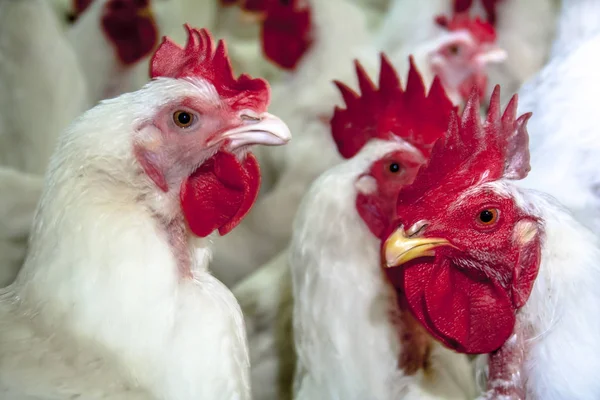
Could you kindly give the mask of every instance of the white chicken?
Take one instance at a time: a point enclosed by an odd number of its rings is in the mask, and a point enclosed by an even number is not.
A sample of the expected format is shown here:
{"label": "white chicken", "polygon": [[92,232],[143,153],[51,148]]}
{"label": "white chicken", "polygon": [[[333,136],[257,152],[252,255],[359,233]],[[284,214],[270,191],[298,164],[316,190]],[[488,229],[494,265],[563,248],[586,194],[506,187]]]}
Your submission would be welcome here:
{"label": "white chicken", "polygon": [[189,38],[185,49],[166,39],[153,57],[151,75],[155,79],[139,91],[104,101],[81,116],[63,135],[50,164],[25,263],[16,281],[0,293],[0,391],[2,398],[17,399],[120,398],[184,400],[211,399],[249,399],[248,360],[242,316],[233,295],[208,270],[211,231],[217,230],[223,235],[235,227],[248,211],[257,196],[260,176],[257,162],[248,147],[253,144],[281,145],[291,138],[284,122],[265,112],[270,98],[267,82],[244,75],[234,79],[223,42],[215,48],[208,31],[188,28]]}
{"label": "white chicken", "polygon": [[595,94],[600,92],[600,80],[595,72],[600,66],[600,3],[593,0],[564,0],[560,16],[558,32],[551,59],[541,72],[524,86],[519,93],[521,109],[534,112],[529,127],[530,134],[532,171],[521,185],[549,193],[570,209],[580,222],[600,234],[600,178],[597,162],[600,151],[600,144],[597,139],[597,128],[600,121],[595,110]]}
{"label": "white chicken", "polygon": [[600,381],[596,378],[600,364],[600,320],[589,317],[590,310],[600,308],[600,292],[596,289],[600,276],[600,250],[598,237],[582,225],[556,200],[544,193],[517,187],[512,181],[523,179],[530,170],[526,124],[530,114],[517,116],[516,96],[501,115],[499,90],[495,90],[490,105],[490,110],[484,124],[480,122],[477,94],[470,100],[462,117],[455,117],[445,137],[436,143],[427,167],[422,168],[412,184],[398,195],[396,230],[387,238],[383,250],[389,270],[388,276],[398,291],[399,298],[428,332],[449,347],[468,354],[489,354],[487,392],[478,399],[589,400],[600,398]]}
{"label": "white chicken", "polygon": [[[265,167],[266,183],[263,187],[264,194],[242,225],[215,248],[214,273],[228,285],[233,285],[282,250],[289,242],[293,219],[300,201],[310,185],[322,172],[339,163],[341,159],[328,132],[328,122],[331,117],[334,105],[340,102],[341,95],[330,82],[334,79],[353,82],[352,60],[358,57],[368,71],[376,72],[378,51],[371,44],[372,38],[360,9],[344,0],[324,2],[313,1],[310,5],[314,35],[314,42],[288,79],[273,88],[273,109],[286,120],[296,134],[294,142],[285,149],[263,151],[259,154],[261,162]],[[501,51],[493,44],[476,40],[469,29],[453,28],[431,41],[423,44],[414,54],[414,59],[427,85],[431,84],[436,73],[440,75],[442,83],[453,100],[460,101],[466,84],[470,90],[472,82],[485,82],[485,65],[502,57]],[[409,67],[407,49],[402,49],[397,53],[388,55],[401,77],[406,77]],[[456,47],[462,51],[458,56],[449,50]],[[239,248],[240,252],[233,253],[226,250],[230,247]],[[337,23],[340,13],[344,16],[344,24]]]}
{"label": "white chicken", "polygon": [[[300,360],[306,393],[318,398],[326,397],[328,389],[333,397],[355,390],[352,396],[374,398],[394,396],[384,388],[387,377],[394,376],[390,388],[404,389],[412,378],[403,378],[404,372],[397,367],[400,347],[408,351],[401,352],[411,374],[418,373],[430,348],[423,335],[415,335],[415,340],[398,343],[393,324],[386,311],[385,293],[389,292],[378,267],[378,240],[392,217],[398,190],[409,181],[425,158],[428,146],[445,128],[447,122],[442,111],[453,108],[438,81],[431,90],[428,100],[424,100],[425,87],[413,66],[406,96],[399,90],[400,84],[389,62],[383,60],[380,87],[378,91],[360,67],[357,71],[363,92],[361,98],[340,84],[348,104],[348,110],[337,110],[332,124],[333,136],[340,151],[351,159],[330,170],[315,182],[298,216],[291,250],[285,250],[233,289],[245,314],[250,346],[251,374],[255,399],[291,399],[291,377],[295,360],[294,335],[302,352]],[[442,388],[448,392],[446,398],[467,398],[474,391],[469,367],[463,357],[454,358],[452,354],[434,345],[432,367],[427,370],[424,391]],[[356,344],[353,331],[368,331],[377,337],[390,333],[389,339],[373,346],[340,353],[340,346]],[[359,296],[353,288],[353,300],[337,301],[343,298],[340,293],[352,279],[361,280]],[[355,250],[338,254],[335,242],[351,240],[362,242]],[[353,271],[352,276],[340,275],[334,280],[328,280],[333,263]],[[377,357],[393,358],[393,367],[371,365]],[[365,308],[377,313],[377,323],[372,323],[371,318],[360,314]],[[293,299],[288,258],[294,271],[296,291]],[[296,332],[292,332],[292,311],[297,310]],[[336,359],[348,367],[345,371],[334,365]],[[412,136],[406,131],[418,126],[418,135]],[[374,369],[373,374],[361,369],[366,365]],[[356,326],[346,331],[340,331],[339,326]],[[458,362],[458,367],[449,367],[446,363]],[[369,141],[368,148],[357,153]],[[431,118],[437,110],[439,118]],[[413,104],[403,103],[410,98]],[[412,330],[409,322],[406,331]],[[357,317],[351,321],[349,315]]]}

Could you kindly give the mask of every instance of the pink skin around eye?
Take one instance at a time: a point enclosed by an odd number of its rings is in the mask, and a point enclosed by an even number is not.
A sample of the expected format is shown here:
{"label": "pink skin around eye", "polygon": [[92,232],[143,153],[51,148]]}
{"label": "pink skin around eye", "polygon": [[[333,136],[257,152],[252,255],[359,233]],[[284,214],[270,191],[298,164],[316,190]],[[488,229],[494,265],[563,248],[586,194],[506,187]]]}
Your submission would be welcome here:
{"label": "pink skin around eye", "polygon": [[[357,211],[370,230],[375,236],[380,237],[386,232],[389,225],[395,217],[396,198],[400,189],[413,181],[420,166],[424,160],[423,156],[415,152],[407,151],[398,151],[388,155],[377,161],[372,165],[368,173],[358,179],[370,178],[375,183],[373,192],[367,193],[358,193],[356,201]],[[398,166],[398,172],[393,172],[396,165]]]}

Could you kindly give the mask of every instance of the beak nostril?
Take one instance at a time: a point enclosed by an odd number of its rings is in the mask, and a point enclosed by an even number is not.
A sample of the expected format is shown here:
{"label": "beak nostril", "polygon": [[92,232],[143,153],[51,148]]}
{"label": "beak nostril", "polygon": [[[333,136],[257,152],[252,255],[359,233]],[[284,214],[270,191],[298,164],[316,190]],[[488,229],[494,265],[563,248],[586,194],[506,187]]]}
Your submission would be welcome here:
{"label": "beak nostril", "polygon": [[406,232],[408,236],[408,237],[412,237],[417,236],[423,232],[427,227],[429,224],[429,222],[425,220],[420,220],[411,226]]}
{"label": "beak nostril", "polygon": [[244,114],[240,117],[243,121],[252,122],[260,122],[261,120],[261,118],[257,116],[247,115],[248,114]]}

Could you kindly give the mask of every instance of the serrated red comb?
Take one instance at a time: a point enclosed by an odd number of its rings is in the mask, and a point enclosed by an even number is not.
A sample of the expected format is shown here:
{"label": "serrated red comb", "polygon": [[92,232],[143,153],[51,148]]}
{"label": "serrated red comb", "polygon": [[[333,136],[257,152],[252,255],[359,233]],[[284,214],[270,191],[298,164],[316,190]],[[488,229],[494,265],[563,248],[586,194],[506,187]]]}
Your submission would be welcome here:
{"label": "serrated red comb", "polygon": [[221,98],[231,106],[237,108],[250,108],[258,112],[265,112],[268,105],[270,94],[268,83],[262,79],[255,79],[246,74],[242,74],[236,79],[233,74],[225,43],[220,39],[215,50],[214,42],[209,31],[205,29],[195,29],[186,24],[185,27],[188,33],[188,40],[184,49],[180,47],[170,39],[165,37],[153,56],[150,65],[150,74],[151,78],[167,77],[180,79],[185,78],[200,78],[212,84]]}
{"label": "serrated red comb", "polygon": [[[487,22],[493,25],[495,25],[497,17],[497,5],[503,0],[481,0],[486,13]],[[473,0],[454,0],[454,12],[459,13],[468,12],[473,4]]]}
{"label": "serrated red comb", "polygon": [[382,54],[379,81],[379,89],[377,89],[359,62],[355,62],[361,96],[341,82],[335,82],[341,93],[346,105],[345,109],[336,106],[331,123],[332,135],[340,154],[346,158],[352,158],[371,139],[376,138],[388,140],[399,137],[418,148],[424,155],[428,156],[434,143],[447,130],[450,117],[455,107],[447,96],[438,78],[435,78],[428,95],[422,79],[411,56],[406,90],[402,89],[400,80],[394,68],[384,54]]}
{"label": "serrated red comb", "polygon": [[267,5],[265,9],[265,17],[262,23],[261,30],[261,36],[262,46],[265,57],[284,69],[294,69],[313,42],[312,33],[311,12],[310,7],[307,3],[304,7],[300,7],[297,0],[272,0]]}
{"label": "serrated red comb", "polygon": [[[402,190],[399,196],[399,203],[410,204],[421,199],[425,193],[432,193],[437,190],[444,191],[444,185],[452,185],[453,190],[463,187],[468,188],[474,183],[482,183],[497,180],[501,178],[514,179],[522,179],[529,170],[528,138],[526,124],[532,113],[526,113],[517,118],[517,95],[513,96],[502,115],[500,111],[500,87],[496,86],[491,98],[486,121],[482,124],[479,113],[480,103],[478,94],[475,89],[467,102],[461,118],[453,111],[450,126],[445,136],[436,142],[428,162],[418,173],[413,183]],[[523,155],[518,163],[514,163],[514,156],[518,153]]]}
{"label": "serrated red comb", "polygon": [[496,41],[496,31],[493,25],[487,22],[483,21],[478,17],[472,18],[466,11],[461,13],[455,13],[451,19],[445,16],[440,16],[436,17],[436,23],[449,31],[454,32],[464,30],[468,31],[479,43],[492,43]]}

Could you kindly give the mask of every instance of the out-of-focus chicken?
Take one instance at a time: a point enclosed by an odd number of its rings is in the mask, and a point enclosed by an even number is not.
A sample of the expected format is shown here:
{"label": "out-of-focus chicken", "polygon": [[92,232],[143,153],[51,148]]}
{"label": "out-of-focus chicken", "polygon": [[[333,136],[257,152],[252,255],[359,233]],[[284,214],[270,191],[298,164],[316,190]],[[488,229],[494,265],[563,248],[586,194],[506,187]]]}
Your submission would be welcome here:
{"label": "out-of-focus chicken", "polygon": [[56,21],[55,17],[46,0],[26,0],[20,1],[0,0],[0,165],[9,166],[27,173],[43,174],[54,148],[58,135],[74,118],[87,108],[85,82],[74,54]]}
{"label": "out-of-focus chicken", "polygon": [[35,209],[41,193],[43,181],[41,175],[23,173],[11,168],[0,167],[0,287],[6,286],[12,282],[16,276],[26,254],[27,240],[33,220]]}
{"label": "out-of-focus chicken", "polygon": [[[354,80],[351,60],[358,56],[368,72],[377,72],[377,53],[370,43],[371,37],[360,10],[343,0],[324,2],[312,2],[310,7],[313,41],[293,72],[286,80],[273,87],[273,106],[295,133],[295,141],[283,151],[263,151],[259,153],[261,164],[265,166],[266,183],[262,189],[265,193],[239,229],[217,245],[214,262],[215,274],[227,284],[232,285],[282,250],[289,243],[293,219],[301,199],[312,182],[323,172],[342,160],[327,129],[334,105],[340,101],[341,95],[329,81],[336,79],[350,82]],[[440,75],[442,83],[453,99],[460,99],[465,84],[485,81],[485,63],[493,60],[499,49],[489,43],[477,40],[473,26],[493,30],[491,26],[463,19],[463,26],[452,26],[439,37],[425,44],[414,55],[414,60],[429,87],[436,72]],[[408,54],[403,50],[389,57],[401,76],[405,77],[409,69]],[[234,253],[227,251],[230,246],[244,250]],[[345,16],[345,24],[339,24],[339,12]],[[461,54],[453,54],[453,48],[460,48]],[[354,43],[348,44],[348,37],[352,37]],[[301,7],[294,10],[301,12],[305,10]]]}
{"label": "out-of-focus chicken", "polygon": [[523,83],[542,68],[547,59],[555,30],[557,9],[556,0],[533,0],[529,1],[511,0],[434,0],[427,1],[394,0],[378,34],[378,43],[383,51],[391,52],[401,47],[414,47],[439,35],[439,29],[433,22],[438,15],[466,14],[478,15],[496,27],[498,46],[506,51],[507,57],[505,62],[489,66],[489,92],[495,84],[501,84],[506,94],[515,93]]}
{"label": "out-of-focus chicken", "polygon": [[521,109],[534,111],[534,115],[530,122],[532,172],[521,185],[549,193],[570,209],[581,223],[600,234],[600,175],[598,165],[600,146],[597,133],[600,120],[595,108],[595,94],[600,92],[600,79],[596,73],[600,66],[600,58],[593,55],[600,53],[600,3],[592,0],[564,0],[560,17],[558,32],[551,59],[546,67],[520,90]]}
{"label": "out-of-focus chicken", "polygon": [[0,219],[0,287],[12,282],[23,260],[28,231],[41,188],[41,179],[60,133],[68,124],[88,106],[85,83],[75,56],[46,0],[26,0],[20,1],[0,0],[0,169],[0,203],[2,215]]}
{"label": "out-of-focus chicken", "polygon": [[154,80],[139,91],[105,101],[84,114],[62,136],[52,160],[34,225],[27,259],[16,281],[0,293],[0,392],[3,398],[89,398],[195,399],[249,399],[248,358],[242,316],[232,293],[208,272],[212,231],[224,234],[233,229],[250,209],[258,193],[260,174],[256,159],[248,149],[251,144],[280,145],[289,140],[289,131],[282,121],[266,112],[270,94],[266,81],[243,75],[235,79],[222,42],[215,48],[208,31],[188,28],[189,38],[184,50],[167,38],[153,56],[151,74]]}
{"label": "out-of-focus chicken", "polygon": [[600,397],[600,385],[596,372],[600,366],[600,320],[589,317],[589,311],[600,307],[600,294],[596,286],[600,276],[598,237],[578,223],[557,201],[543,193],[519,188],[510,181],[524,178],[530,170],[526,124],[529,114],[516,118],[517,106],[515,96],[501,116],[499,88],[495,90],[486,121],[481,125],[477,95],[471,99],[461,120],[455,118],[445,138],[436,143],[429,164],[420,171],[412,185],[399,193],[397,211],[399,228],[386,240],[383,250],[387,266],[399,267],[388,270],[390,279],[398,289],[399,299],[407,304],[413,314],[430,333],[451,348],[470,354],[490,353],[488,389],[481,399],[522,399],[543,400],[594,399]]}
{"label": "out-of-focus chicken", "polygon": [[[436,80],[427,99],[421,79],[413,67],[405,94],[400,88],[400,84],[389,62],[383,58],[380,77],[380,88],[376,89],[360,66],[357,70],[363,93],[360,97],[343,84],[338,84],[347,99],[347,109],[338,109],[332,122],[333,136],[340,152],[351,159],[330,170],[315,182],[297,219],[297,236],[290,251],[285,250],[233,289],[244,312],[249,338],[253,392],[256,399],[289,399],[295,359],[292,330],[292,314],[294,307],[301,312],[297,326],[301,335],[297,340],[303,352],[301,358],[302,374],[309,382],[314,376],[333,387],[330,397],[324,392],[315,394],[310,382],[302,384],[317,398],[331,398],[356,389],[351,398],[362,398],[371,384],[373,390],[367,398],[379,398],[372,393],[380,393],[384,380],[396,371],[398,388],[405,383],[397,366],[399,350],[396,335],[392,334],[389,342],[376,345],[370,355],[366,349],[353,351],[347,354],[334,354],[345,341],[350,347],[356,338],[337,331],[338,326],[356,326],[350,332],[377,331],[372,335],[380,337],[390,326],[384,298],[388,292],[379,268],[377,236],[382,234],[393,215],[397,191],[410,180],[428,153],[430,144],[442,133],[452,106]],[[456,376],[448,377],[445,361],[452,362],[451,354],[434,346],[432,362],[427,381],[431,386],[456,379],[457,383],[442,384],[448,392],[448,398],[468,398],[473,386],[468,377],[463,383],[461,372],[470,377],[464,358],[459,356]],[[351,302],[327,301],[328,296],[335,297],[341,280],[358,279],[363,290]],[[361,376],[360,363],[367,369],[384,346],[397,346],[384,359],[392,358],[394,366],[377,377],[380,368]],[[335,243],[348,239],[363,243],[373,243],[372,249],[357,248],[356,252],[335,253]],[[343,274],[331,282],[327,270],[335,263],[352,271],[352,277]],[[291,276],[288,264],[289,256],[297,280],[296,305],[292,296]],[[371,308],[377,315],[378,322],[374,328],[360,312]],[[354,372],[359,380],[345,388],[339,379],[349,379]],[[420,354],[411,362],[412,373],[420,369]],[[350,308],[355,319],[346,321]],[[323,342],[313,343],[316,334]],[[340,364],[346,365],[348,369],[340,372]],[[336,356],[340,363],[333,366]],[[321,346],[313,353],[313,346]],[[319,318],[315,313],[323,311]]]}
{"label": "out-of-focus chicken", "polygon": [[[94,103],[103,99],[117,96],[128,91],[137,89],[139,84],[135,82],[136,65],[153,51],[159,40],[159,32],[151,5],[151,0],[95,0],[84,9],[78,11],[82,13],[76,22],[69,30],[68,35],[78,57],[82,70],[85,75],[90,98]],[[147,69],[143,72],[144,82],[148,80]]]}
{"label": "out-of-focus chicken", "polygon": [[405,93],[390,64],[383,61],[378,91],[359,69],[362,97],[342,87],[348,109],[337,109],[332,120],[333,135],[342,155],[353,158],[329,170],[315,181],[300,206],[295,223],[289,258],[294,294],[294,335],[298,357],[295,384],[296,399],[471,399],[475,396],[473,375],[467,358],[445,349],[430,338],[406,312],[396,306],[395,296],[380,267],[380,238],[384,236],[395,216],[394,210],[398,192],[404,186],[411,183],[419,168],[426,160],[433,144],[447,129],[453,107],[438,80],[434,81],[428,97],[423,82],[413,66],[410,71]]}

